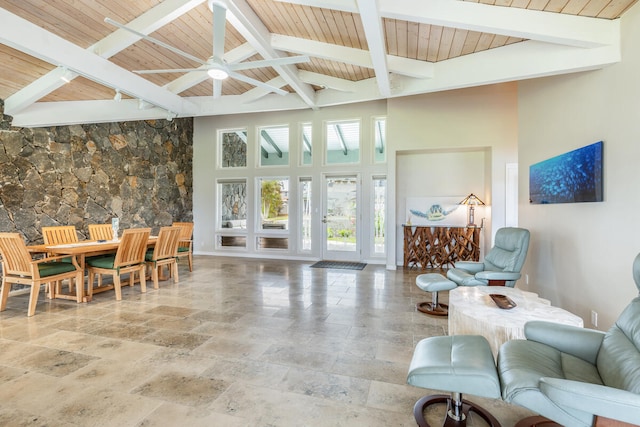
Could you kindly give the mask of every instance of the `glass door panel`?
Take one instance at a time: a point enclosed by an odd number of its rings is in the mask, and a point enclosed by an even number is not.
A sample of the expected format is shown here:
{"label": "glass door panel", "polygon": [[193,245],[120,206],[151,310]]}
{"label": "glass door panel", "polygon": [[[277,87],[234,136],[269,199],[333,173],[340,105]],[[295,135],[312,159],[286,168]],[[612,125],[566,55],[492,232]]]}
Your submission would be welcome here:
{"label": "glass door panel", "polygon": [[359,261],[360,251],[358,239],[359,231],[359,209],[358,205],[359,193],[358,177],[354,175],[347,176],[326,176],[324,185],[323,216],[323,232],[324,238],[323,259],[336,260]]}

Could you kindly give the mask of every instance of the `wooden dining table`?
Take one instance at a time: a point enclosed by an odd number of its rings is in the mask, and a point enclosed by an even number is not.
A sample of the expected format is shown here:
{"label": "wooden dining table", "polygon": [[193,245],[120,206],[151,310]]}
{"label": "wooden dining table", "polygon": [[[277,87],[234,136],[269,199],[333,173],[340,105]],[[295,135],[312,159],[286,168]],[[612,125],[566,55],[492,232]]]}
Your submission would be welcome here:
{"label": "wooden dining table", "polygon": [[[42,254],[75,256],[79,266],[84,272],[86,258],[96,256],[108,254],[116,252],[121,241],[119,240],[97,241],[84,241],[73,243],[52,245],[44,244],[26,246],[29,252],[36,254],[40,253]],[[75,300],[79,303],[84,302],[88,302],[83,283],[81,286],[76,285],[75,290],[76,294],[50,293],[56,298]],[[157,240],[157,236],[149,236],[148,247],[154,246]]]}

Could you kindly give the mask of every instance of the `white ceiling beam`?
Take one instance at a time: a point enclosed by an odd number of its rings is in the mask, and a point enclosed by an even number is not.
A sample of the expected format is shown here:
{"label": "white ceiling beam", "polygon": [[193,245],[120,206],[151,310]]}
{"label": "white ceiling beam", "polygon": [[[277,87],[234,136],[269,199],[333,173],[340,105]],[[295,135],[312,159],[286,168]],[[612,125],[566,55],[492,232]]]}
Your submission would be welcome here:
{"label": "white ceiling beam", "polygon": [[[621,61],[619,49],[615,47],[606,47],[587,49],[543,43],[534,41],[527,41],[498,48],[437,63],[434,79],[414,79],[397,76],[393,83],[392,98],[507,82],[556,75],[600,69]],[[356,102],[363,102],[380,99],[371,89],[375,79],[368,79],[355,83],[356,93],[342,93],[335,91],[319,91],[317,99],[320,107]],[[461,72],[461,70],[470,70],[470,72]]]}
{"label": "white ceiling beam", "polygon": [[[273,92],[274,91],[261,87],[254,87],[254,88],[243,93],[240,97],[244,98],[247,103],[253,102]],[[265,82],[269,85],[277,88],[281,88],[287,85],[287,84],[282,75]]]}
{"label": "white ceiling beam", "polygon": [[[361,49],[353,48],[278,34],[271,34],[271,44],[275,49],[302,54],[334,61],[342,62],[367,68],[373,68],[374,66],[369,51]],[[389,71],[411,77],[420,78],[431,78],[433,75],[433,64],[425,61],[420,61],[391,55],[387,55],[387,60]]]}
{"label": "white ceiling beam", "polygon": [[451,0],[433,0],[417,2],[413,0],[380,0],[380,13],[383,17],[494,34],[586,48],[615,44],[619,38],[619,20],[611,20],[540,11],[513,7],[503,7],[479,3]]}
{"label": "white ceiling beam", "polygon": [[360,16],[364,30],[370,55],[377,81],[380,94],[386,97],[391,95],[391,88],[388,69],[384,31],[382,27],[382,20],[378,13],[377,0],[357,0]]}
{"label": "white ceiling beam", "polygon": [[91,80],[108,87],[115,88],[135,98],[142,99],[157,106],[180,115],[191,115],[197,112],[195,105],[164,89],[118,66],[113,63],[90,52],[20,17],[0,8],[0,21],[4,25],[0,25],[0,43],[57,66],[63,66]]}
{"label": "white ceiling beam", "polygon": [[354,13],[358,13],[358,8],[356,4],[356,0],[275,0],[280,2],[320,8],[340,11]]}
{"label": "white ceiling beam", "polygon": [[[150,34],[202,3],[205,0],[166,0],[127,24],[127,26],[142,34]],[[28,106],[41,99],[65,84],[61,77],[65,70],[61,68],[56,68],[6,99],[5,104],[5,111],[9,114],[15,114]],[[139,37],[125,30],[119,29],[92,45],[88,47],[87,51],[92,52],[104,58],[109,58],[125,49],[141,39]],[[69,72],[68,77],[75,78],[78,74]]]}
{"label": "white ceiling beam", "polygon": [[[236,29],[258,52],[265,59],[279,58],[283,56],[274,49],[270,43],[270,33],[266,27],[245,0],[227,0],[227,19]],[[311,86],[299,80],[297,76],[297,68],[292,65],[274,65],[273,68],[280,74],[307,105],[315,109],[315,92]]]}
{"label": "white ceiling beam", "polygon": [[35,103],[13,117],[12,125],[26,128],[71,125],[85,123],[105,123],[122,122],[136,120],[159,119],[166,119],[169,114],[166,110],[157,107],[147,108],[141,108],[137,99],[122,99],[119,103],[112,100],[68,101],[46,102]]}
{"label": "white ceiling beam", "polygon": [[307,70],[299,70],[299,78],[306,83],[322,87],[326,89],[330,89],[345,92],[355,92],[355,82],[348,80],[334,77],[318,73],[306,71]]}
{"label": "white ceiling beam", "polygon": [[[405,79],[400,85],[404,94],[431,92],[435,89],[439,91],[512,81],[600,69],[622,61],[619,46],[606,46],[588,49],[531,41],[522,42],[457,58],[437,63],[436,76],[433,81]],[[472,72],[460,73],[460,69]]]}
{"label": "white ceiling beam", "polygon": [[[480,3],[455,0],[430,0],[426,1],[404,0],[378,0],[380,17],[488,33],[580,47],[595,47],[617,43],[619,36],[619,20],[611,20],[555,13],[512,7],[504,7]],[[359,13],[356,0],[278,0],[288,3],[331,9],[354,13]]]}
{"label": "white ceiling beam", "polygon": [[242,95],[225,96],[221,98],[215,99],[211,97],[194,97],[189,99],[197,105],[202,116],[222,115],[231,114],[258,113],[277,111],[297,110],[310,108],[300,97],[292,96],[283,96],[272,93],[252,102],[248,102]]}

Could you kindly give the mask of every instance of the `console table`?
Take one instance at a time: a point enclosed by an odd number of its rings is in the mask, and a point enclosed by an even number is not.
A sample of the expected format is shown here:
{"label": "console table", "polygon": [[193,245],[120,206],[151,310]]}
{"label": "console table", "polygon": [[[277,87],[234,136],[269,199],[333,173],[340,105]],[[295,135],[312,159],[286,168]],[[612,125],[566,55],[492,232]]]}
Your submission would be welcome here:
{"label": "console table", "polygon": [[404,267],[410,267],[419,266],[423,269],[430,268],[443,268],[458,261],[478,261],[480,253],[480,227],[443,227],[403,225],[404,231]]}

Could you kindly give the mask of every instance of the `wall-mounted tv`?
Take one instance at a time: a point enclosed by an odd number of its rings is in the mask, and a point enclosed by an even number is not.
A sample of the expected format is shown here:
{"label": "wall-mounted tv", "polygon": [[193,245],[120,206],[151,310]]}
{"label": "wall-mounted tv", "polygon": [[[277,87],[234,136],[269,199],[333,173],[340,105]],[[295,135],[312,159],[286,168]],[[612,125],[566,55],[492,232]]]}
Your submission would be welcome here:
{"label": "wall-mounted tv", "polygon": [[603,142],[599,141],[590,145],[568,152],[532,165],[530,167],[529,181],[530,203],[535,204],[569,203],[588,202],[603,202]]}

